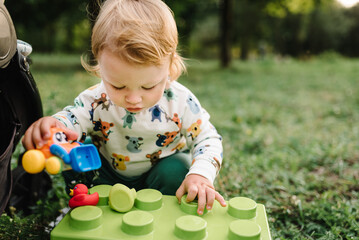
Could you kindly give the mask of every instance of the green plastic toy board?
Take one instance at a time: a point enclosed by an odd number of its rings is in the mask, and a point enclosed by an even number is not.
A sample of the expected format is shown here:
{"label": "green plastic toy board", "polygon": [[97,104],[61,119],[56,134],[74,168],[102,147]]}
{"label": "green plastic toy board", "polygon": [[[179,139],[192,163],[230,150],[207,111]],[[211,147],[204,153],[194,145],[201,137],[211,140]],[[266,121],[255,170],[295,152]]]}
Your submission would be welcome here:
{"label": "green plastic toy board", "polygon": [[271,240],[265,209],[263,205],[259,204],[248,198],[236,197],[229,200],[226,207],[222,207],[219,203],[215,202],[211,211],[207,211],[201,216],[197,215],[197,202],[186,203],[184,195],[180,206],[175,196],[162,195],[158,190],[146,189],[136,192],[132,189],[124,193],[122,189],[111,189],[115,186],[100,185],[90,189],[90,193],[98,192],[100,197],[97,206],[83,206],[72,209],[51,232],[51,240],[76,239],[95,239],[99,240],[106,239],[125,239],[132,240],[136,239],[153,240],[198,240],[202,239],[211,240]]}

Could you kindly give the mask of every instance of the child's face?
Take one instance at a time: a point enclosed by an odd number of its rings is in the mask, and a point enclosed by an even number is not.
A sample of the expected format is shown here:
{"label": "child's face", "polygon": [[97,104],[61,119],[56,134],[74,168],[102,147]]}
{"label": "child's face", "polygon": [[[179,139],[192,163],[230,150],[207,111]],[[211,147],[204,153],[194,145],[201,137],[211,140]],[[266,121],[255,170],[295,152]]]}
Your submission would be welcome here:
{"label": "child's face", "polygon": [[155,105],[162,98],[165,88],[169,88],[169,83],[168,79],[169,73],[169,58],[163,65],[159,66],[152,65],[146,66],[136,65],[132,65],[123,60],[109,50],[104,49],[100,54],[98,61],[100,69],[100,73],[109,97],[113,103],[131,112],[135,113]]}

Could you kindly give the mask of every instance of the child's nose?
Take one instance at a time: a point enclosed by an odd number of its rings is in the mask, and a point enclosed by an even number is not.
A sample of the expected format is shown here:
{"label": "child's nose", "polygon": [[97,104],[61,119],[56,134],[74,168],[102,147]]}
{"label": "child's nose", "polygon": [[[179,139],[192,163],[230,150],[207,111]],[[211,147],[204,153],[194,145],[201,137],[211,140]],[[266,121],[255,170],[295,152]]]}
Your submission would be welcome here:
{"label": "child's nose", "polygon": [[142,100],[141,96],[136,94],[129,94],[125,97],[125,101],[128,103],[133,104],[137,104],[141,102]]}

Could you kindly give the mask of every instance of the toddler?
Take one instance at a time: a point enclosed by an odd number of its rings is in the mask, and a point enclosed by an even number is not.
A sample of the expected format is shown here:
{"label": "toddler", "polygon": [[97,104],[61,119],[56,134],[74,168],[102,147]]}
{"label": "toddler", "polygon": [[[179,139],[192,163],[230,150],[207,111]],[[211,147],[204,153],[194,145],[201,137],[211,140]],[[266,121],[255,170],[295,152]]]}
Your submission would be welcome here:
{"label": "toddler", "polygon": [[[107,0],[101,7],[99,15],[93,28],[92,39],[92,51],[97,64],[91,65],[82,60],[85,69],[101,78],[100,83],[82,92],[75,100],[73,106],[69,106],[52,116],[41,118],[30,126],[23,139],[23,145],[28,149],[40,147],[48,140],[51,126],[63,128],[68,140],[77,140],[89,136],[98,149],[102,160],[102,167],[98,170],[86,173],[86,177],[93,184],[110,184],[121,183],[137,190],[144,188],[156,188],[164,194],[175,195],[180,202],[182,196],[187,193],[186,201],[193,201],[197,196],[198,204],[198,214],[203,214],[204,208],[211,209],[216,199],[223,207],[226,203],[222,196],[214,189],[213,182],[220,169],[222,160],[222,148],[221,137],[209,120],[209,115],[202,107],[194,95],[185,87],[176,81],[185,69],[183,61],[177,52],[178,37],[177,29],[172,12],[162,0]],[[66,181],[76,178],[76,173],[72,170],[63,172]]]}

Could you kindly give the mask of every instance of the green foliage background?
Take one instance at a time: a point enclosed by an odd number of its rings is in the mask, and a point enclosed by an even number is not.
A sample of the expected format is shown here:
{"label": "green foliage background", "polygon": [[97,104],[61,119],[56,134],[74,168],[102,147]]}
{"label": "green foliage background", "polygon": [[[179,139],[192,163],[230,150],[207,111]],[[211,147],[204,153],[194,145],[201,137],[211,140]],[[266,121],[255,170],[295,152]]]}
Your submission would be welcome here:
{"label": "green foliage background", "polygon": [[[228,1],[232,5],[228,14],[230,19],[228,26],[230,32],[231,52],[232,57],[246,59],[261,54],[261,52],[272,53],[297,57],[306,57],[329,51],[335,51],[350,57],[359,57],[359,4],[349,9],[343,7],[335,0],[196,0],[165,0],[169,7],[173,10],[177,24],[180,38],[180,48],[185,57],[218,58],[220,49],[222,31],[220,21],[223,2]],[[74,1],[66,0],[53,2],[44,0],[24,0],[22,1],[6,1],[6,5],[13,19],[17,32],[18,38],[28,42],[33,45],[35,52],[56,52],[81,53],[90,50],[91,23],[89,19],[89,7],[104,0],[78,0]]]}

